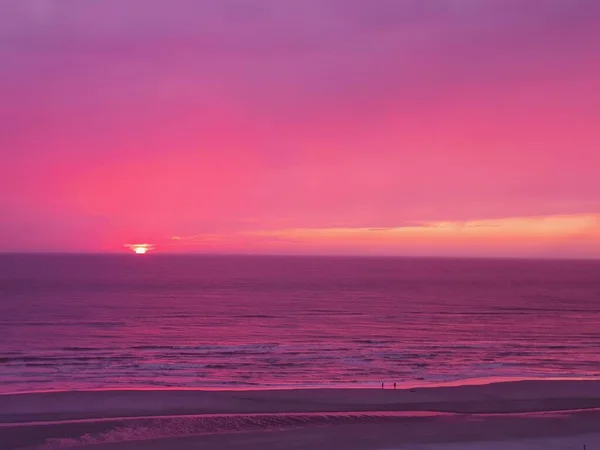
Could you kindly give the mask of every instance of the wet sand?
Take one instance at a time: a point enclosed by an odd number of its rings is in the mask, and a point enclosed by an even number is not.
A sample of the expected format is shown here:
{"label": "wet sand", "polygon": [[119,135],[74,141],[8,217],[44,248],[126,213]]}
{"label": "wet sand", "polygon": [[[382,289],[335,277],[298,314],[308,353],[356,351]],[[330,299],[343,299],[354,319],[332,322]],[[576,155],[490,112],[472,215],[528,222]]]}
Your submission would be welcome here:
{"label": "wet sand", "polygon": [[[0,449],[7,450],[20,448],[37,449],[86,448],[113,450],[217,449],[396,449],[518,448],[520,444],[543,448],[600,448],[600,411],[600,381],[522,381],[486,385],[411,389],[318,389],[227,391],[139,390],[37,393],[0,395]],[[455,446],[469,443],[470,447]]]}

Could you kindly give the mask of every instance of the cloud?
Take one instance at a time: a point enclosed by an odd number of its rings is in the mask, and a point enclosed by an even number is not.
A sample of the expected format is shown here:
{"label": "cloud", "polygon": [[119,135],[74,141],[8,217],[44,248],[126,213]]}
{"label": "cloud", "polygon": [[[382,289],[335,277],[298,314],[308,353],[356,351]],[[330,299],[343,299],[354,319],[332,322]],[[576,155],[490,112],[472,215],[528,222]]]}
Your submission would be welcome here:
{"label": "cloud", "polygon": [[421,226],[370,228],[299,228],[244,231],[195,235],[177,238],[156,247],[161,251],[208,253],[339,254],[397,255],[410,256],[478,256],[560,257],[579,258],[598,257],[600,249],[600,216],[596,215],[569,216],[522,217],[466,222],[449,222],[425,224]]}

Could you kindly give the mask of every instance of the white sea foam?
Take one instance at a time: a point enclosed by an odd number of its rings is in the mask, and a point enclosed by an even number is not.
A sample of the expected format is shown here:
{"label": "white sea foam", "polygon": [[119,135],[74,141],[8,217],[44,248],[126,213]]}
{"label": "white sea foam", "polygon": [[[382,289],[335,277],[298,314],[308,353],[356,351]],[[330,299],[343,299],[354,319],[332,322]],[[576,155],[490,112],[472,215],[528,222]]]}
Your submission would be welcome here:
{"label": "white sea foam", "polygon": [[85,445],[133,441],[222,433],[230,433],[254,431],[276,431],[318,425],[376,423],[446,415],[442,413],[428,412],[375,412],[361,413],[289,413],[267,414],[239,414],[137,418],[52,422],[57,424],[105,422],[117,424],[106,431],[85,434],[77,437],[61,438],[51,438],[41,445],[33,447],[29,450],[57,450],[80,447]]}
{"label": "white sea foam", "polygon": [[583,450],[585,445],[586,450],[592,450],[600,447],[600,434],[581,434],[583,435],[559,436],[536,438],[531,438],[515,440],[503,440],[447,443],[408,444],[392,448],[388,447],[377,450]]}

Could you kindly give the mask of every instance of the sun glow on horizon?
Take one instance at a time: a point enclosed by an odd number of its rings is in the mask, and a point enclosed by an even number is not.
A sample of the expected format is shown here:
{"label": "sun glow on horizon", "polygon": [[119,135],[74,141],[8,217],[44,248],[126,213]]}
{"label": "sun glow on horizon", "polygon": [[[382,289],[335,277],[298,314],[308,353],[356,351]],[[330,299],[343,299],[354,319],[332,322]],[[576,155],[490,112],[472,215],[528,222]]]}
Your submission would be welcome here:
{"label": "sun glow on horizon", "polygon": [[141,255],[143,255],[147,253],[155,248],[152,244],[127,244],[124,246],[128,248],[136,254]]}

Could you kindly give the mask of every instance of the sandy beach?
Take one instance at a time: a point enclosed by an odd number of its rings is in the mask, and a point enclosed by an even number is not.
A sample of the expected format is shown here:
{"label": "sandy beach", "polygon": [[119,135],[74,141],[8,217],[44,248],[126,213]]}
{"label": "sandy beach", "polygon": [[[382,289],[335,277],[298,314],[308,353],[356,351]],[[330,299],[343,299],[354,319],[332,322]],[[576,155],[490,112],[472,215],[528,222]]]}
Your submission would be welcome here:
{"label": "sandy beach", "polygon": [[519,381],[467,386],[402,389],[306,389],[230,391],[176,390],[126,390],[8,394],[0,396],[0,440],[2,450],[80,448],[137,450],[146,449],[270,448],[293,449],[344,449],[515,448],[583,448],[584,443],[589,450],[600,442],[600,406],[600,381]]}

